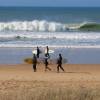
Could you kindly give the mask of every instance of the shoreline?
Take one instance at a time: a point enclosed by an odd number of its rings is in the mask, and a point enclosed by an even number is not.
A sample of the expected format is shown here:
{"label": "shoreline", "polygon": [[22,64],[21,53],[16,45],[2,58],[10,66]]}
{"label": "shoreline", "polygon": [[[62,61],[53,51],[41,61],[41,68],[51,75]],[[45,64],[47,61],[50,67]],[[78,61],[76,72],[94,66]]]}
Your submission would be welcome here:
{"label": "shoreline", "polygon": [[84,46],[80,45],[75,46],[73,45],[69,45],[65,46],[67,45],[61,46],[60,45],[56,46],[46,45],[43,46],[39,45],[32,46],[34,45],[30,46],[15,46],[17,47],[13,46],[0,46],[0,48],[36,48],[37,46],[44,49],[46,46],[50,47],[48,48],[56,49],[60,49],[64,48],[69,49],[100,49],[100,45],[92,45],[94,46],[88,45],[82,45]]}
{"label": "shoreline", "polygon": [[[51,48],[49,49],[54,50],[54,53],[50,54],[52,60],[53,59],[57,59],[59,53],[61,53],[64,59],[66,59],[69,61],[66,63],[71,64],[100,64],[100,49],[97,48],[93,49],[89,48],[82,49],[84,48],[61,48],[53,49]],[[24,60],[24,59],[28,58],[32,58],[32,52],[33,48],[0,48],[0,64],[21,64],[25,63]],[[43,60],[44,54],[44,53],[40,55],[40,59],[41,57]],[[39,48],[43,50],[45,49]]]}

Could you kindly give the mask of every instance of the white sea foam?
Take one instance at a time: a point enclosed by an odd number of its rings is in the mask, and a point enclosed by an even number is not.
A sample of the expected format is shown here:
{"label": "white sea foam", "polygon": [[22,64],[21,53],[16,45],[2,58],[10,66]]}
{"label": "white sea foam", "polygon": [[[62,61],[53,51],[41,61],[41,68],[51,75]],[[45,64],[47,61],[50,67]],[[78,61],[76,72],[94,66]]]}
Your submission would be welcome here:
{"label": "white sea foam", "polygon": [[41,33],[35,32],[32,32],[28,33],[22,33],[24,34],[16,33],[17,34],[9,33],[11,34],[7,33],[6,34],[6,35],[2,33],[0,36],[0,47],[36,47],[37,45],[41,47],[45,47],[47,44],[49,47],[58,48],[100,48],[99,42],[100,40],[100,34],[98,33],[76,33],[78,32],[70,33],[67,32],[63,33],[57,33],[59,32],[54,33],[42,32],[43,33],[39,32]]}
{"label": "white sea foam", "polygon": [[72,39],[78,40],[82,39],[85,40],[83,39],[91,40],[89,39],[94,40],[98,39],[99,41],[100,37],[100,33],[96,32],[89,33],[87,32],[83,33],[85,32],[62,32],[64,33],[60,32],[22,32],[24,33],[17,32],[13,33],[15,32],[8,33],[10,32],[7,33],[5,32],[1,32],[0,35],[0,39],[16,39],[14,38],[19,39],[23,39],[21,38],[28,39],[67,39],[74,40]]}
{"label": "white sea foam", "polygon": [[39,31],[43,32],[48,31],[49,32],[64,31],[68,30],[69,29],[76,29],[80,27],[80,26],[84,24],[69,24],[71,25],[67,24],[64,24],[56,22],[49,22],[45,20],[40,20],[42,21],[36,20],[32,20],[34,21],[19,21],[5,22],[0,22],[0,31],[5,31],[5,30],[9,31],[7,30],[14,31],[30,31],[41,32]]}
{"label": "white sea foam", "polygon": [[51,31],[49,32],[54,31],[60,31],[60,29],[63,29],[63,25],[59,23],[53,22],[49,22],[44,20],[42,21],[35,20],[33,21],[20,21],[6,22],[1,22],[0,25],[0,31],[8,30],[15,31]]}
{"label": "white sea foam", "polygon": [[[48,45],[50,49],[51,48],[79,48],[92,49],[90,48],[100,49],[100,45],[94,45],[96,46],[88,45]],[[38,46],[39,47],[45,48],[47,45],[38,45],[26,44],[27,45],[19,44],[0,44],[0,47],[9,47],[10,48],[14,47],[17,48],[15,47],[20,48],[34,48]]]}

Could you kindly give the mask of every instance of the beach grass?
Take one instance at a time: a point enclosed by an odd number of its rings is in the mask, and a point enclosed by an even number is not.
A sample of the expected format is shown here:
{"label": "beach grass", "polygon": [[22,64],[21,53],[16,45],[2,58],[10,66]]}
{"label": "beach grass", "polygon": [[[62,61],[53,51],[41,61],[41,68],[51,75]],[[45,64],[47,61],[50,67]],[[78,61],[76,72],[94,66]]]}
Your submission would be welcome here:
{"label": "beach grass", "polygon": [[28,64],[21,64],[16,65],[1,65],[0,68],[0,100],[100,100],[100,65],[94,64],[96,65],[90,64],[85,65],[79,64],[67,64],[63,65],[64,68],[66,72],[64,72],[56,73],[56,64],[54,65],[49,65],[52,70],[53,71],[49,71],[45,72],[44,69],[44,64],[40,64],[40,65],[36,67],[38,68],[37,72],[33,72],[32,67],[32,65]]}
{"label": "beach grass", "polygon": [[40,87],[31,89],[27,88],[23,87],[25,88],[20,88],[15,91],[11,92],[1,93],[0,96],[0,100],[100,100],[100,89],[95,89],[85,88],[81,88],[81,87],[74,89],[76,88],[67,88],[69,87],[63,88],[58,88],[54,89],[56,88],[44,87]]}

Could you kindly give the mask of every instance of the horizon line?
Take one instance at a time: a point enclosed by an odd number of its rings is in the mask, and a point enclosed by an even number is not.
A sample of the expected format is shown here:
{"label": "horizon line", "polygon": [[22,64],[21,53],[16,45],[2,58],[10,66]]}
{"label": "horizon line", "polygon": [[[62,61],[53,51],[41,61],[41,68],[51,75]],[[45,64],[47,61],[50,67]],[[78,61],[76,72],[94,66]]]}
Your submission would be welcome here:
{"label": "horizon line", "polygon": [[47,7],[54,8],[59,8],[57,7],[61,8],[59,7],[64,8],[73,8],[71,7],[75,8],[79,8],[77,7],[84,8],[100,8],[100,6],[0,6],[1,7],[43,7],[43,8]]}

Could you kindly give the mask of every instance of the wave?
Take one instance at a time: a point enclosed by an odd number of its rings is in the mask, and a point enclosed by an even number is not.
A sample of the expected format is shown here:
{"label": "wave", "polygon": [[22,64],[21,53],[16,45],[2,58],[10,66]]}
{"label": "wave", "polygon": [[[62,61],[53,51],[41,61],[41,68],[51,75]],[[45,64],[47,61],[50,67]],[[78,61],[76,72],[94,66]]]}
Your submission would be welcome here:
{"label": "wave", "polygon": [[17,32],[15,33],[11,32],[13,33],[4,33],[0,34],[0,40],[6,40],[4,41],[9,40],[17,40],[15,39],[19,40],[23,40],[21,39],[25,40],[29,40],[40,39],[44,40],[42,39],[59,39],[74,40],[91,40],[89,39],[93,40],[97,40],[98,39],[99,41],[100,37],[100,34],[97,32],[90,32],[92,33],[84,32],[86,33],[82,32],[62,32],[64,33],[60,32],[59,33],[57,32],[53,33],[53,32],[48,33],[50,32],[44,32],[40,33],[36,32],[29,32],[21,33]]}
{"label": "wave", "polygon": [[36,20],[32,21],[18,21],[8,22],[4,22],[0,23],[0,31],[5,31],[5,30],[9,31],[7,30],[14,31],[27,31],[42,32],[48,32],[46,31],[50,32],[61,31],[65,31],[66,29],[64,25],[60,23],[54,22],[49,22],[44,20],[40,21],[39,20]]}
{"label": "wave", "polygon": [[80,30],[87,31],[100,31],[100,23],[86,22],[88,23],[83,23],[83,25],[81,24],[79,28]]}
{"label": "wave", "polygon": [[[100,45],[94,45],[96,46],[88,45],[49,45],[48,44],[49,48],[56,48],[54,49],[59,48],[84,48],[89,49],[93,48],[97,49],[95,48],[99,49],[100,49]],[[27,44],[0,44],[0,47],[5,47],[3,48],[7,47],[12,48],[12,47],[17,48],[37,48],[37,45]],[[48,45],[39,45],[38,46],[38,47],[40,47],[44,48]]]}
{"label": "wave", "polygon": [[40,32],[60,32],[64,31],[65,32],[69,30],[84,30],[88,31],[86,30],[90,31],[88,30],[93,31],[91,30],[95,31],[98,30],[96,31],[100,30],[100,24],[94,23],[84,22],[76,24],[68,24],[64,23],[66,24],[55,22],[51,22],[44,20],[39,20],[41,21],[37,20],[32,20],[34,21],[19,21],[5,22],[0,22],[0,31],[25,31]]}

